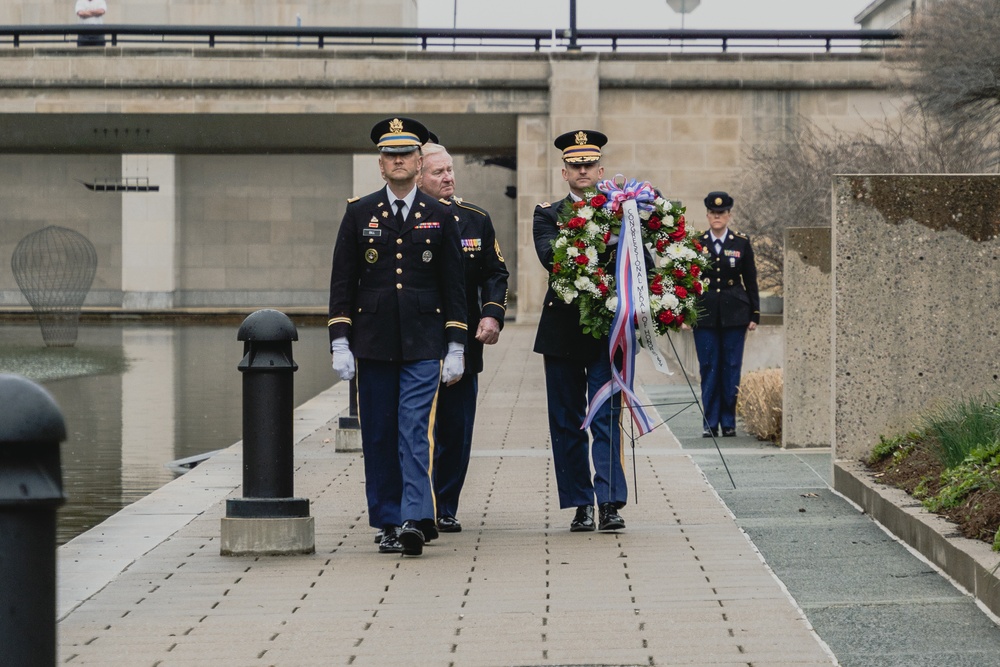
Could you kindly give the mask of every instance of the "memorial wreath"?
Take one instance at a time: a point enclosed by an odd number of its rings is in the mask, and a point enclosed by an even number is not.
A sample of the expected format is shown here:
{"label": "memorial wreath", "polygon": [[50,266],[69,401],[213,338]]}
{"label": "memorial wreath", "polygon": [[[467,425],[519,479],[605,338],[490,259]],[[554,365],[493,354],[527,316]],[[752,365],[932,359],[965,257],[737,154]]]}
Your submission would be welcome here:
{"label": "memorial wreath", "polygon": [[710,261],[695,233],[687,228],[683,205],[665,198],[648,182],[627,181],[619,175],[613,180],[602,181],[597,187],[586,191],[581,201],[564,205],[558,216],[558,235],[553,242],[554,262],[549,281],[557,296],[568,304],[576,303],[580,312],[580,323],[584,332],[599,338],[608,335],[618,306],[614,253],[607,249],[617,242],[622,231],[623,204],[630,200],[635,202],[642,245],[648,254],[645,268],[649,310],[656,333],[662,335],[685,324],[694,325],[697,318],[696,299],[706,287],[702,276]]}

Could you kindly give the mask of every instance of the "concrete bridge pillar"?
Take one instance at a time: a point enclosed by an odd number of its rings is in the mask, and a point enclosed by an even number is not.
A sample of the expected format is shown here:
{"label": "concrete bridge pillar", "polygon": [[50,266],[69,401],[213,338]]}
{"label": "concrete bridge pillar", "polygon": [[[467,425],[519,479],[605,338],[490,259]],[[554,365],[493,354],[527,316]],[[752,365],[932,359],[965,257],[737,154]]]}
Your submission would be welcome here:
{"label": "concrete bridge pillar", "polygon": [[176,285],[176,266],[175,257],[177,221],[176,200],[176,158],[172,155],[132,155],[122,155],[122,180],[126,185],[157,186],[158,190],[126,191],[122,193],[122,276],[123,308],[140,310],[173,308]]}
{"label": "concrete bridge pillar", "polygon": [[518,226],[517,280],[518,290],[517,317],[519,322],[537,322],[547,283],[547,276],[537,259],[532,236],[532,216],[536,204],[546,201],[560,201],[569,191],[561,174],[562,162],[552,143],[555,137],[567,131],[578,129],[601,129],[598,125],[600,99],[598,61],[596,54],[576,55],[558,54],[550,57],[549,98],[549,115],[523,114],[518,116],[517,158]]}

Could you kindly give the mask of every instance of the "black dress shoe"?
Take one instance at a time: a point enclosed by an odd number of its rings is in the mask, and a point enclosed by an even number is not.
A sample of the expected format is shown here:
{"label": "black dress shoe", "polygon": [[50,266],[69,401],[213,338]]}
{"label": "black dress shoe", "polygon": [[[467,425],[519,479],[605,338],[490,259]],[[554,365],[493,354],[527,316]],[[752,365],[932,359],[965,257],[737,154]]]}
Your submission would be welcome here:
{"label": "black dress shoe", "polygon": [[411,520],[406,520],[400,529],[397,538],[402,547],[401,551],[403,555],[418,556],[422,554],[424,542],[424,534],[420,529],[417,521]]}
{"label": "black dress shoe", "polygon": [[437,528],[444,533],[454,533],[461,532],[462,528],[461,524],[456,518],[449,516],[442,516],[437,519]]}
{"label": "black dress shoe", "polygon": [[715,437],[719,435],[717,429],[712,429],[706,428],[703,430],[702,437],[704,438]]}
{"label": "black dress shoe", "polygon": [[417,522],[419,528],[423,534],[425,543],[427,543],[439,537],[439,534],[434,519],[425,519]]}
{"label": "black dress shoe", "polygon": [[379,529],[376,533],[374,541],[377,544],[381,542],[384,536],[384,529]]}
{"label": "black dress shoe", "polygon": [[397,534],[398,527],[393,526],[388,526],[379,532],[383,535],[380,540],[378,549],[379,553],[403,553],[403,545],[398,541]]}
{"label": "black dress shoe", "polygon": [[625,529],[625,522],[618,512],[617,508],[614,503],[609,502],[607,503],[602,503],[599,508],[599,530],[604,531],[610,531]]}
{"label": "black dress shoe", "polygon": [[570,526],[571,532],[575,532],[594,531],[596,527],[594,520],[594,507],[590,505],[578,507],[574,518]]}
{"label": "black dress shoe", "polygon": [[722,432],[722,437],[736,437],[737,433],[735,428],[727,427],[723,427]]}

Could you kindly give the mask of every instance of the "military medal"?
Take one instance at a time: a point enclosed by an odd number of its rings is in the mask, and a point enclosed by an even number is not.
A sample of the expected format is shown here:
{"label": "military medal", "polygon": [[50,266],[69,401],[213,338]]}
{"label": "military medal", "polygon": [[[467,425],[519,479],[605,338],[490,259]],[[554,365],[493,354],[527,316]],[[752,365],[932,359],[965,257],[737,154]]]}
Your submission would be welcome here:
{"label": "military medal", "polygon": [[422,261],[426,263],[428,263],[432,260],[433,256],[433,253],[429,250],[425,250],[422,254]]}
{"label": "military medal", "polygon": [[416,219],[420,219],[421,218],[421,214],[422,213],[418,212],[414,214],[414,216]]}
{"label": "military medal", "polygon": [[365,258],[368,263],[373,264],[377,262],[378,258],[378,252],[373,248],[369,248],[365,253]]}
{"label": "military medal", "polygon": [[382,213],[382,217],[384,218],[388,218],[389,216],[388,212],[387,211],[383,211]]}

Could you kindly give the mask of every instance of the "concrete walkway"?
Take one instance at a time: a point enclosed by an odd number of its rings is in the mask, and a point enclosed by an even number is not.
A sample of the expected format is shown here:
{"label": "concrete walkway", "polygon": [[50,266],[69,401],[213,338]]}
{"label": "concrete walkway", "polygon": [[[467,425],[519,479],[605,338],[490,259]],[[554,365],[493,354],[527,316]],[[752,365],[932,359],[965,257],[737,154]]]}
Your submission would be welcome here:
{"label": "concrete walkway", "polygon": [[[59,549],[59,664],[143,667],[182,665],[244,666],[369,665],[711,665],[720,667],[837,665],[835,658],[696,464],[713,460],[704,449],[685,450],[666,426],[637,441],[633,459],[639,498],[622,511],[629,528],[619,533],[569,533],[572,510],[559,510],[549,450],[541,358],[530,351],[535,327],[508,325],[498,346],[489,349],[480,391],[474,455],[459,514],[465,530],[430,543],[420,559],[378,554],[365,513],[361,454],[334,451],[335,416],[347,406],[346,387],[339,384],[296,410],[296,496],[309,498],[316,523],[316,554],[290,557],[220,557],[220,524],[226,496],[240,493],[240,445],[232,447]],[[640,383],[672,385],[675,394],[680,376],[665,377],[643,370]],[[727,480],[713,472],[712,480],[723,494]]]}

